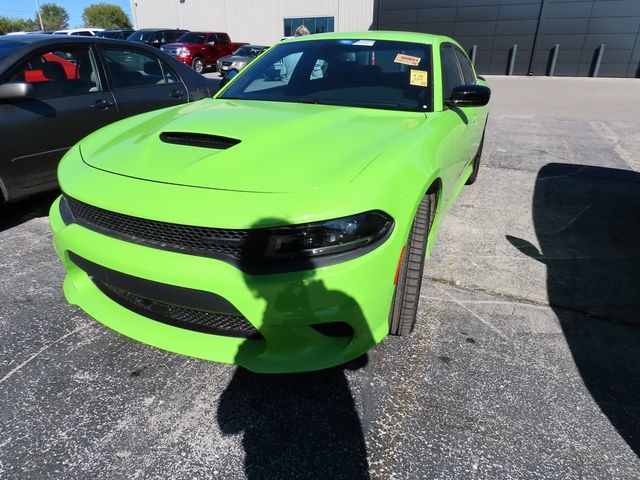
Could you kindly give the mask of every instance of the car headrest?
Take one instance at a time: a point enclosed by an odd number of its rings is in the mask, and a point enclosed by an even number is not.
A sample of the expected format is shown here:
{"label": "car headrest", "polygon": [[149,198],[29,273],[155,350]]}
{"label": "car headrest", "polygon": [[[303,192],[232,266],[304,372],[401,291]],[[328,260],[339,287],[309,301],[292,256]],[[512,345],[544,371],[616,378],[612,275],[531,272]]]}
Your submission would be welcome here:
{"label": "car headrest", "polygon": [[93,69],[91,63],[88,61],[80,61],[79,64],[78,68],[79,78],[84,81],[91,81],[92,79]]}
{"label": "car headrest", "polygon": [[162,71],[158,62],[156,61],[149,61],[144,64],[144,72],[149,75],[157,76],[161,76],[162,75]]}
{"label": "car headrest", "polygon": [[67,79],[64,69],[60,63],[53,61],[48,61],[43,64],[42,70],[45,77],[50,80],[55,81],[63,81]]}

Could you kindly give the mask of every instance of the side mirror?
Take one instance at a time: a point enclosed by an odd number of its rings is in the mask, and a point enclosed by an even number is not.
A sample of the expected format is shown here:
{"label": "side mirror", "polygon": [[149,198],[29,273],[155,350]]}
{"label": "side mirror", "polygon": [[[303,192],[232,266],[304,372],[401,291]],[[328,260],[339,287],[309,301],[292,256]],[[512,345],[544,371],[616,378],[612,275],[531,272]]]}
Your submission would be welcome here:
{"label": "side mirror", "polygon": [[21,82],[17,82],[13,83],[7,83],[0,85],[0,100],[14,100],[18,99],[27,98],[33,96],[34,90],[33,85],[29,83]]}
{"label": "side mirror", "polygon": [[219,87],[219,89],[221,89],[229,83],[239,72],[237,69],[233,68],[228,71],[224,76],[221,81]]}
{"label": "side mirror", "polygon": [[491,94],[490,88],[480,85],[461,85],[456,87],[452,90],[450,99],[446,100],[444,105],[458,107],[471,107],[484,106],[489,102]]}
{"label": "side mirror", "polygon": [[208,42],[208,46],[215,46],[216,44],[216,42],[214,41],[210,41],[212,42]]}

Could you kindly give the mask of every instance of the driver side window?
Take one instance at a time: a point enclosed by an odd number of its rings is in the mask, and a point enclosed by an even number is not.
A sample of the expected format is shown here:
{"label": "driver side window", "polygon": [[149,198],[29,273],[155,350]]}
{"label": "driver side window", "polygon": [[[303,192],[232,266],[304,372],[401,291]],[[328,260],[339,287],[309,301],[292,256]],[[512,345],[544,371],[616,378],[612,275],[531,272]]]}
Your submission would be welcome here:
{"label": "driver side window", "polygon": [[453,89],[458,86],[464,84],[463,78],[459,69],[454,50],[451,46],[445,45],[441,47],[442,88],[443,101],[450,98]]}

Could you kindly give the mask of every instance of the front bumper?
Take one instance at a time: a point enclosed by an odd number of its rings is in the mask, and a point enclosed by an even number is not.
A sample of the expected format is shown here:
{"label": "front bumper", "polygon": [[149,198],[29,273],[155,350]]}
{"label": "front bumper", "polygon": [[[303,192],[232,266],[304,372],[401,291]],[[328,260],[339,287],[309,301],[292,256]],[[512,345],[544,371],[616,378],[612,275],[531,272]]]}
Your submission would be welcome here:
{"label": "front bumper", "polygon": [[[219,260],[157,249],[113,238],[73,223],[65,225],[60,212],[60,198],[52,205],[50,216],[54,246],[67,271],[63,290],[68,301],[79,306],[99,322],[129,337],[165,350],[208,360],[241,365],[253,371],[274,373],[317,370],[344,363],[362,354],[384,338],[388,331],[388,314],[394,289],[393,280],[401,244],[395,232],[379,247],[363,256],[338,264],[299,272],[265,275],[249,275],[229,264]],[[236,309],[260,333],[259,338],[243,338],[191,330],[161,322],[131,310],[104,293],[96,279],[71,258],[75,255],[93,264],[136,278],[192,291],[208,292],[222,298]],[[347,323],[354,333],[346,336],[328,336],[311,325]]]}

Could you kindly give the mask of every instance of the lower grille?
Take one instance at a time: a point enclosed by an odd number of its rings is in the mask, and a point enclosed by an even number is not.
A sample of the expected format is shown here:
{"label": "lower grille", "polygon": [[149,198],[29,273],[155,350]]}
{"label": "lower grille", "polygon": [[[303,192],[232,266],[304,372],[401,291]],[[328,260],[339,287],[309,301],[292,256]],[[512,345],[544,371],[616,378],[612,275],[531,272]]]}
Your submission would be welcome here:
{"label": "lower grille", "polygon": [[243,317],[233,315],[210,312],[183,307],[145,298],[132,293],[94,279],[94,283],[105,295],[126,308],[149,318],[171,325],[205,333],[209,333],[226,336],[244,338],[262,338],[258,331]]}
{"label": "lower grille", "polygon": [[136,277],[100,266],[69,251],[69,257],[73,263],[86,272],[97,287],[113,301],[134,312],[151,319],[174,326],[190,330],[225,336],[243,338],[263,338],[256,328],[231,304],[221,296],[208,292],[169,285]]}

